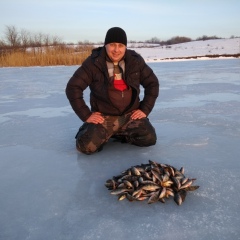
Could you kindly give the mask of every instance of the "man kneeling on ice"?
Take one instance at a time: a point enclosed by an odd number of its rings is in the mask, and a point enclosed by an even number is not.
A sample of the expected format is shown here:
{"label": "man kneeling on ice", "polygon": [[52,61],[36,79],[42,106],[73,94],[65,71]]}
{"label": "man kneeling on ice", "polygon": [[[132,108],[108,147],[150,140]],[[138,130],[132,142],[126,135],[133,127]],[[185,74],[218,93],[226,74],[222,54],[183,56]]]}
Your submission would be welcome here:
{"label": "man kneeling on ice", "polygon": [[[93,50],[91,54],[76,71],[70,79],[66,87],[66,94],[73,109],[77,115],[84,123],[80,128],[76,136],[76,146],[79,151],[86,154],[91,154],[101,150],[103,145],[111,138],[115,138],[128,143],[143,147],[154,145],[157,139],[156,133],[154,128],[147,117],[152,110],[159,93],[159,82],[156,76],[141,56],[134,51],[127,49],[127,37],[125,31],[118,27],[113,27],[107,31],[105,39],[104,46]],[[91,110],[86,104],[83,97],[83,92],[88,86],[90,89],[90,98]],[[140,84],[144,89],[144,97],[140,102]]]}

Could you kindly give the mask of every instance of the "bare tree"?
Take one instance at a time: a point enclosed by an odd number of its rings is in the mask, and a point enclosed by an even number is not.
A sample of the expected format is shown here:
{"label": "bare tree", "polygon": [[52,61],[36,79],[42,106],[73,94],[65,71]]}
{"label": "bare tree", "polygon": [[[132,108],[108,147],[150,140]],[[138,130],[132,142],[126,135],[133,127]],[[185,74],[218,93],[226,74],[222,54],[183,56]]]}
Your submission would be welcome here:
{"label": "bare tree", "polygon": [[21,43],[22,47],[26,50],[26,48],[30,46],[31,40],[31,35],[27,30],[23,29],[22,29],[20,33],[20,38],[19,36]]}
{"label": "bare tree", "polygon": [[160,43],[160,39],[156,37],[154,37],[149,40],[148,40],[144,42],[151,43]]}
{"label": "bare tree", "polygon": [[60,38],[61,37],[55,36],[53,36],[52,39],[52,45],[56,46],[57,45],[61,44],[62,42]]}
{"label": "bare tree", "polygon": [[174,37],[173,37],[170,39],[166,41],[161,42],[162,45],[169,45],[183,43],[187,42],[191,42],[192,40],[191,38],[182,36],[176,36]]}
{"label": "bare tree", "polygon": [[4,41],[0,39],[0,47],[2,47],[6,45]]}
{"label": "bare tree", "polygon": [[41,47],[42,45],[43,34],[41,33],[37,33],[39,34],[35,34],[34,37],[34,42],[36,47]]}
{"label": "bare tree", "polygon": [[6,26],[5,35],[8,46],[9,44],[12,48],[16,48],[20,46],[20,39],[19,34],[15,26]]}
{"label": "bare tree", "polygon": [[43,37],[43,43],[45,46],[49,46],[50,44],[50,39],[49,35],[45,34]]}
{"label": "bare tree", "polygon": [[6,45],[4,41],[2,40],[0,40],[0,55],[2,55],[5,51]]}

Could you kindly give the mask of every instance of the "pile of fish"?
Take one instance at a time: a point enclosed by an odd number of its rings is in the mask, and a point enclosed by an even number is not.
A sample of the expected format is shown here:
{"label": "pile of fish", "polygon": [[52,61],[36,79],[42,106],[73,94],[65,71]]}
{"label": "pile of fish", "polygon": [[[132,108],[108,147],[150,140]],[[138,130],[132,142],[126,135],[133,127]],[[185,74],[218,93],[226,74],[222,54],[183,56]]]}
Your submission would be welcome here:
{"label": "pile of fish", "polygon": [[191,184],[197,179],[193,178],[189,178],[184,175],[184,169],[183,167],[179,170],[172,166],[167,164],[158,163],[154,161],[150,160],[148,164],[144,164],[133,166],[124,171],[119,175],[107,180],[105,184],[109,191],[110,189],[112,194],[118,196],[118,200],[128,199],[130,201],[140,201],[147,200],[149,204],[154,203],[159,201],[165,204],[165,200],[172,197],[177,205],[181,205],[184,201],[186,197],[188,191],[193,191],[199,188],[199,186],[194,186]]}

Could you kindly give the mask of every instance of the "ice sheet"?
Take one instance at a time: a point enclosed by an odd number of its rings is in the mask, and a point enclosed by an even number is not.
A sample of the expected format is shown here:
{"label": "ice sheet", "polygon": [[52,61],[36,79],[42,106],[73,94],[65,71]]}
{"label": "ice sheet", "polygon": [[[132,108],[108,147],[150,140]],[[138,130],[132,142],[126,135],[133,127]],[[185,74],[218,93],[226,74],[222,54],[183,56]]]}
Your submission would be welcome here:
{"label": "ice sheet", "polygon": [[[98,153],[89,156],[76,152],[74,137],[81,123],[70,107],[64,92],[67,81],[78,66],[63,67],[0,68],[0,113],[0,239],[56,240],[97,239],[109,240],[136,239],[149,239],[153,240],[166,239],[204,239],[219,240],[240,239],[240,218],[239,214],[240,184],[240,163],[239,159],[240,133],[240,60],[212,60],[210,61],[175,62],[149,63],[160,80],[161,86],[160,94],[155,107],[149,118],[156,129],[158,140],[155,146],[143,148],[111,141]],[[165,204],[157,203],[149,205],[145,202],[118,201],[116,197],[111,195],[104,185],[107,179],[132,166],[142,163],[147,163],[149,159],[170,164],[178,168],[183,166],[187,176],[197,178],[196,183],[201,188],[188,194],[184,203],[178,207],[171,198]],[[89,91],[85,95],[87,99]]]}

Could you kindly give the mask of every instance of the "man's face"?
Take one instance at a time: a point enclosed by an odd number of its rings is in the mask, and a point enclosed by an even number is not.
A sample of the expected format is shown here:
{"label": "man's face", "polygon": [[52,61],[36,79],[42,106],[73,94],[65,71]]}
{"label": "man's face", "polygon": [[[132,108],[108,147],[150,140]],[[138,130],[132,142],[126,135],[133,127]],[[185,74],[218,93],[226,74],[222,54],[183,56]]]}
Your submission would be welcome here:
{"label": "man's face", "polygon": [[122,59],[124,55],[126,50],[126,46],[124,44],[120,43],[110,43],[105,45],[106,51],[110,59],[114,62],[118,62]]}

